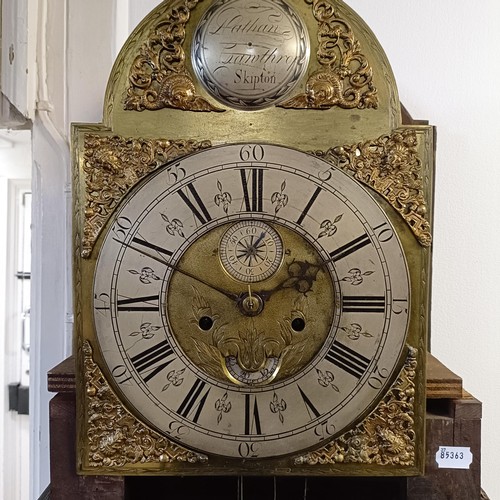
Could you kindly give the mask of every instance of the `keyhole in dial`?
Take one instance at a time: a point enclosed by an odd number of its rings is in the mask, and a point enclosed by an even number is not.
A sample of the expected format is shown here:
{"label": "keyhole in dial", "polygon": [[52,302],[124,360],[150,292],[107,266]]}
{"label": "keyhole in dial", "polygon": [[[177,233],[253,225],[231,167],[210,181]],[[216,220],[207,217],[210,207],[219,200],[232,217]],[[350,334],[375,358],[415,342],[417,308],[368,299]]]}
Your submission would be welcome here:
{"label": "keyhole in dial", "polygon": [[205,331],[209,331],[212,327],[214,322],[213,319],[207,316],[204,316],[200,318],[199,322],[199,326],[201,330]]}
{"label": "keyhole in dial", "polygon": [[297,332],[302,332],[305,328],[306,324],[304,319],[302,318],[296,318],[292,321],[291,325],[293,330]]}

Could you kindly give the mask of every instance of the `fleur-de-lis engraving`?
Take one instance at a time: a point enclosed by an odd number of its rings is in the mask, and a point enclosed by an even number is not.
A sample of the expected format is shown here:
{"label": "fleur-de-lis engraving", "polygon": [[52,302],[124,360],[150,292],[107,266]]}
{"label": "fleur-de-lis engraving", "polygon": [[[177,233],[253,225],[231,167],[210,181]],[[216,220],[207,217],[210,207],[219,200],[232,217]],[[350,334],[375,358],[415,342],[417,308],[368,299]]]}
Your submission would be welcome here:
{"label": "fleur-de-lis engraving", "polygon": [[357,286],[363,283],[364,279],[364,277],[372,275],[374,273],[373,271],[369,271],[363,272],[358,268],[354,268],[350,270],[349,271],[349,275],[343,278],[342,277],[342,281],[349,282],[352,286]]}
{"label": "fleur-de-lis engraving", "polygon": [[283,399],[280,400],[277,394],[275,393],[274,392],[273,399],[270,403],[270,409],[273,414],[278,414],[280,422],[283,424],[284,423],[284,419],[283,412],[287,409],[287,405],[285,400]]}
{"label": "fleur-de-lis engraving", "polygon": [[168,373],[166,379],[167,377],[167,384],[162,388],[162,392],[167,390],[170,386],[178,387],[179,386],[183,383],[184,379],[182,376],[186,369],[182,369],[177,371],[173,370]]}
{"label": "fleur-de-lis engraving", "polygon": [[141,324],[139,331],[133,332],[129,335],[132,337],[135,337],[140,335],[142,339],[146,340],[150,340],[151,339],[155,336],[155,332],[161,329],[157,326],[153,326],[150,322],[146,323]]}
{"label": "fleur-de-lis engraving", "polygon": [[232,197],[230,193],[228,192],[223,192],[223,188],[222,184],[218,179],[217,182],[217,188],[219,192],[219,193],[215,195],[214,200],[215,204],[218,206],[222,206],[223,209],[226,214],[228,213],[229,206],[232,202]]}
{"label": "fleur-de-lis engraving", "polygon": [[357,323],[352,323],[351,325],[347,326],[341,327],[341,330],[345,332],[350,340],[354,340],[355,341],[359,340],[361,336],[368,338],[372,338],[374,336],[368,332],[364,331],[363,330],[362,326]]}
{"label": "fleur-de-lis engraving", "polygon": [[141,271],[133,270],[129,270],[129,274],[130,273],[134,275],[139,275],[139,280],[144,284],[151,284],[153,280],[154,281],[156,281],[162,279],[158,277],[155,273],[153,269],[149,267],[146,267],[141,269]]}
{"label": "fleur-de-lis engraving", "polygon": [[183,231],[183,223],[178,219],[173,219],[171,222],[170,220],[166,215],[162,214],[161,215],[162,219],[166,222],[166,230],[170,235],[175,236],[175,234],[177,234],[182,237],[184,238],[185,237]]}
{"label": "fleur-de-lis engraving", "polygon": [[272,194],[271,199],[272,204],[275,205],[275,214],[277,214],[281,209],[282,208],[286,206],[288,202],[288,195],[284,193],[284,192],[286,188],[286,180],[284,180],[281,185],[280,190],[280,192],[276,192]]}
{"label": "fleur-de-lis engraving", "polygon": [[342,219],[344,214],[340,214],[335,218],[333,222],[330,220],[325,220],[321,223],[320,227],[322,230],[319,235],[318,238],[327,237],[331,237],[337,232],[338,228],[336,224],[338,224]]}
{"label": "fleur-de-lis engraving", "polygon": [[338,386],[334,384],[335,377],[334,376],[332,372],[328,371],[327,370],[324,374],[321,370],[317,369],[316,369],[318,377],[318,383],[323,387],[330,387],[337,392],[339,392],[339,390]]}
{"label": "fleur-de-lis engraving", "polygon": [[219,412],[217,419],[217,424],[219,424],[222,419],[224,413],[228,413],[231,411],[232,405],[230,401],[228,401],[228,394],[227,391],[224,395],[215,402],[215,408],[217,412]]}

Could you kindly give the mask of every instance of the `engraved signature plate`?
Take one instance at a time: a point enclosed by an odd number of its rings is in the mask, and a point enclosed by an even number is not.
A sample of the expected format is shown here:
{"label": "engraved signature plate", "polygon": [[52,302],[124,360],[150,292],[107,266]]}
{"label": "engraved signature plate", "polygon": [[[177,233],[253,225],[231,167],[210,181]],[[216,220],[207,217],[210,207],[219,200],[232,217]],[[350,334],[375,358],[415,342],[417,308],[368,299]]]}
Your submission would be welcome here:
{"label": "engraved signature plate", "polygon": [[203,16],[196,30],[192,51],[193,65],[199,79],[212,96],[226,105],[243,110],[252,110],[264,108],[275,104],[286,96],[294,87],[305,71],[309,58],[309,38],[306,28],[296,13],[283,0],[219,0],[214,3]]}

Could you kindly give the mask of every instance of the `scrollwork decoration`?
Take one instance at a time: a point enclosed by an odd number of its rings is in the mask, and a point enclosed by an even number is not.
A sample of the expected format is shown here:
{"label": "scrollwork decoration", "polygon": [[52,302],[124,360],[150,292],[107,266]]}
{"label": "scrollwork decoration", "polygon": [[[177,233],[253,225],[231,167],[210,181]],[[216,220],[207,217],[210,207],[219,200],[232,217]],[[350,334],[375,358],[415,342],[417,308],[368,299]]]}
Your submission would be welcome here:
{"label": "scrollwork decoration", "polygon": [[127,412],[107,383],[101,371],[93,359],[92,346],[86,341],[82,344],[84,371],[85,391],[87,415],[88,465],[101,471],[108,469],[119,467],[125,472],[127,468],[136,464],[151,463],[166,464],[175,462],[202,463],[209,459],[204,455],[193,452],[174,443],[148,428]]}
{"label": "scrollwork decoration", "polygon": [[183,47],[186,34],[185,30],[192,11],[201,0],[174,0],[165,17],[155,28],[140,49],[140,53],[135,59],[130,70],[129,79],[130,83],[124,105],[124,109],[139,111],[172,108],[190,111],[225,111],[214,106],[197,94],[193,80],[185,66],[185,55]]}
{"label": "scrollwork decoration", "polygon": [[[82,202],[82,207],[84,215],[83,234],[81,244],[81,254],[85,259],[90,256],[95,242],[106,221],[124,195],[142,178],[162,165],[179,157],[211,146],[209,141],[198,142],[189,140],[138,139],[115,136],[103,136],[95,134],[86,134],[84,140],[84,151],[82,164],[84,191]],[[172,167],[171,178],[173,183],[177,182],[181,174]]]}
{"label": "scrollwork decoration", "polygon": [[427,204],[424,193],[424,183],[422,175],[422,164],[418,151],[418,140],[416,131],[411,129],[395,131],[392,135],[386,135],[374,140],[367,141],[353,145],[332,148],[325,152],[313,152],[318,156],[350,173],[358,180],[373,188],[382,196],[402,215],[422,246],[427,247],[431,245],[432,239],[428,217]]}
{"label": "scrollwork decoration", "polygon": [[295,458],[295,465],[328,465],[342,463],[353,463],[369,465],[375,464],[380,465],[415,466],[415,422],[414,418],[415,406],[414,396],[415,392],[415,378],[417,366],[417,350],[410,346],[405,364],[391,389],[373,412],[354,428],[331,442],[323,448]]}
{"label": "scrollwork decoration", "polygon": [[310,75],[306,84],[305,92],[295,96],[278,105],[284,108],[307,109],[326,109],[336,106],[345,109],[365,109],[378,107],[378,100],[377,91],[373,82],[373,71],[366,57],[361,50],[360,44],[348,23],[339,16],[335,7],[327,0],[305,0],[312,8],[313,14],[318,23],[318,41],[317,60],[322,67]]}

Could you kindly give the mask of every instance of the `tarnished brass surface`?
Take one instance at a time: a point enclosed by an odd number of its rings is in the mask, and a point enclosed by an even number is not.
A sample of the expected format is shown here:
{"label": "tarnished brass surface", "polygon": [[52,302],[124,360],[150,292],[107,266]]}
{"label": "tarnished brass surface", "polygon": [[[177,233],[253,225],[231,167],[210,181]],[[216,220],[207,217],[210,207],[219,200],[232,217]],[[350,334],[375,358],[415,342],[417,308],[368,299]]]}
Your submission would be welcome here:
{"label": "tarnished brass surface", "polygon": [[148,428],[127,411],[110,388],[97,364],[93,361],[93,353],[90,343],[86,341],[82,346],[82,352],[84,365],[86,409],[87,417],[88,456],[85,461],[89,467],[102,469],[109,468],[121,468],[122,473],[126,473],[128,465],[152,462],[159,465],[175,462],[202,463],[208,460],[206,456],[186,449],[161,436]]}
{"label": "tarnished brass surface", "polygon": [[185,66],[185,55],[183,47],[185,39],[185,27],[190,18],[191,11],[198,4],[198,0],[177,0],[172,2],[167,14],[160,24],[155,27],[148,40],[142,47],[131,68],[129,78],[130,83],[124,105],[124,109],[137,111],[150,110],[156,110],[167,107],[192,111],[222,111],[197,94],[193,80]]}
{"label": "tarnished brass surface", "polygon": [[415,414],[415,374],[417,367],[417,350],[410,347],[405,364],[394,384],[374,411],[353,429],[333,441],[323,448],[295,458],[295,465],[320,465],[342,463],[373,464],[386,465],[415,466],[416,427],[414,418]]}
{"label": "tarnished brass surface", "polygon": [[318,156],[353,174],[355,178],[374,189],[381,195],[402,215],[413,232],[423,246],[430,246],[431,242],[430,223],[428,217],[428,201],[425,195],[424,179],[422,173],[422,161],[418,152],[418,138],[415,130],[405,129],[379,138],[375,140],[365,141],[358,144],[333,148],[325,152],[315,152]]}
{"label": "tarnished brass surface", "polygon": [[295,96],[278,105],[285,108],[326,109],[336,106],[346,109],[362,109],[377,108],[378,104],[377,90],[374,85],[372,76],[373,70],[351,28],[348,21],[340,17],[333,3],[325,0],[304,0],[311,5],[313,14],[318,23],[318,30],[317,35],[318,41],[317,60],[322,68],[312,73],[308,78],[305,92]]}
{"label": "tarnished brass surface", "polygon": [[162,139],[151,140],[119,137],[115,136],[103,136],[95,134],[86,134],[84,141],[84,152],[82,160],[82,168],[85,185],[84,191],[85,217],[82,242],[82,257],[89,257],[96,239],[111,214],[125,194],[142,178],[160,166],[176,158],[210,146],[210,140],[200,143],[188,140],[184,141],[174,141]]}
{"label": "tarnished brass surface", "polygon": [[[251,285],[252,293],[267,299],[261,313],[252,318],[235,313],[235,304],[231,304],[227,297],[202,284],[193,285],[193,280],[175,272],[169,284],[167,311],[171,326],[179,345],[192,362],[206,373],[222,381],[227,382],[226,362],[231,358],[237,358],[241,372],[260,372],[267,360],[272,358],[280,360],[280,365],[275,368],[276,373],[270,373],[261,384],[282,380],[302,370],[320,350],[329,335],[335,308],[334,290],[329,271],[321,266],[323,261],[314,248],[299,235],[287,228],[277,225],[273,228],[278,231],[283,241],[286,256],[283,265],[267,282],[264,290],[256,283]],[[224,273],[218,261],[218,242],[228,226],[222,225],[211,231],[191,245],[184,254],[178,264],[180,268],[235,295],[248,289]],[[202,336],[197,326],[202,316],[214,317],[214,329]],[[294,318],[303,318],[306,325],[301,333],[294,332],[291,325]],[[305,289],[302,294],[295,289],[301,279],[312,288],[314,282],[314,293]],[[190,313],[185,312],[187,303],[192,307]],[[199,256],[204,256],[201,266]]]}

